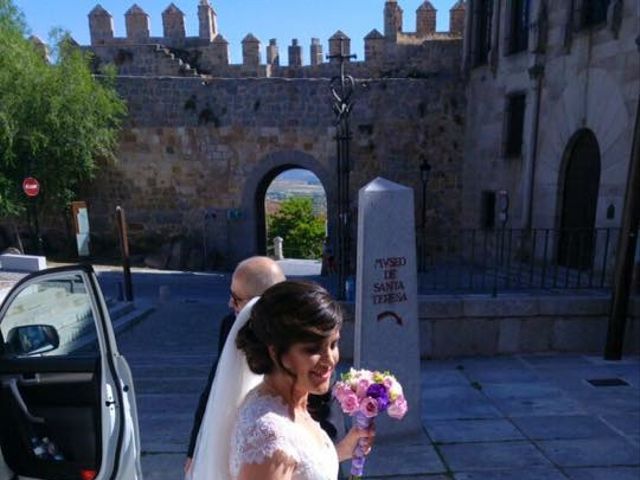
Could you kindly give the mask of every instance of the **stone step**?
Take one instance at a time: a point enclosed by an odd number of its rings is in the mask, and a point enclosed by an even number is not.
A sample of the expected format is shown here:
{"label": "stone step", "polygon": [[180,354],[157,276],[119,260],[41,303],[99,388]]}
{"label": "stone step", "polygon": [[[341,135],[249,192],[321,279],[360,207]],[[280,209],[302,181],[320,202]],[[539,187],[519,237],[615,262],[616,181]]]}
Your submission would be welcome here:
{"label": "stone step", "polygon": [[119,319],[126,315],[135,310],[135,304],[132,302],[124,302],[112,301],[109,303],[108,301],[107,305],[112,323],[116,322]]}
{"label": "stone step", "polygon": [[164,56],[165,59],[173,65],[176,66],[177,71],[176,73],[181,75],[196,76],[200,76],[196,69],[186,62],[180,58],[168,48],[162,45],[158,44],[155,47],[155,51]]}

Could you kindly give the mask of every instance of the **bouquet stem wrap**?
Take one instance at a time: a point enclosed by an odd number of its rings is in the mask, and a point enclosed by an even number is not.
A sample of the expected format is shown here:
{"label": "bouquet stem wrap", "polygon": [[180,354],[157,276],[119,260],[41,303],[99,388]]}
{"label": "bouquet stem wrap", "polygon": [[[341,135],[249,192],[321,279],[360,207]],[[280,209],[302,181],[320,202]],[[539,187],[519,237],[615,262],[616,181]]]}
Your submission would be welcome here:
{"label": "bouquet stem wrap", "polygon": [[[360,439],[352,457],[351,468],[350,474],[352,479],[356,480],[362,478],[366,458],[364,452],[364,439]],[[368,417],[358,411],[353,417],[356,426],[361,429],[367,429],[373,422],[373,418]]]}

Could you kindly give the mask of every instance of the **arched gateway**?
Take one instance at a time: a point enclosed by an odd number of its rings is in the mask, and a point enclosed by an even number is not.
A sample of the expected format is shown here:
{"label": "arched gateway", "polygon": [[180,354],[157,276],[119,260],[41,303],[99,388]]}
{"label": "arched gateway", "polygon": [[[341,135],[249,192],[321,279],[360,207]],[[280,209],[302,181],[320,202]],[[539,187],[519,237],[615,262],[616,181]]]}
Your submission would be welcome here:
{"label": "arched gateway", "polygon": [[265,234],[266,225],[265,212],[265,195],[269,186],[278,175],[290,169],[307,169],[317,176],[325,190],[327,201],[327,220],[330,231],[335,231],[336,194],[335,175],[332,175],[325,165],[312,156],[299,151],[280,151],[268,155],[262,159],[249,175],[243,191],[242,209],[248,215],[244,222],[246,239],[251,251],[246,252],[245,256],[257,254],[266,254],[267,248]]}
{"label": "arched gateway", "polygon": [[558,252],[558,263],[572,268],[591,268],[593,261],[595,243],[594,232],[599,191],[601,167],[600,151],[597,139],[591,130],[583,129],[574,134],[567,147],[565,155],[562,185],[561,224],[561,235]]}

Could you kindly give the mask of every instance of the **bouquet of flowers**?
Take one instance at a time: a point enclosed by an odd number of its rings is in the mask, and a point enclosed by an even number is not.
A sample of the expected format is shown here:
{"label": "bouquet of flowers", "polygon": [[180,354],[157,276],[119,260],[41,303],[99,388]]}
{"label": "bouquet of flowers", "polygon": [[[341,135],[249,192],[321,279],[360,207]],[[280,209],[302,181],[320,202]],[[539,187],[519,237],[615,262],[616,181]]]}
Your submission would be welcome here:
{"label": "bouquet of flowers", "polygon": [[[408,409],[407,403],[404,397],[402,387],[393,375],[388,372],[384,372],[364,370],[358,370],[351,368],[350,371],[341,375],[341,381],[336,382],[333,391],[333,395],[338,401],[344,413],[352,417],[358,427],[364,429],[369,427],[377,415],[385,412],[392,418],[399,420],[403,418]],[[352,460],[351,477],[357,479],[362,478],[365,458],[362,446],[358,444]]]}

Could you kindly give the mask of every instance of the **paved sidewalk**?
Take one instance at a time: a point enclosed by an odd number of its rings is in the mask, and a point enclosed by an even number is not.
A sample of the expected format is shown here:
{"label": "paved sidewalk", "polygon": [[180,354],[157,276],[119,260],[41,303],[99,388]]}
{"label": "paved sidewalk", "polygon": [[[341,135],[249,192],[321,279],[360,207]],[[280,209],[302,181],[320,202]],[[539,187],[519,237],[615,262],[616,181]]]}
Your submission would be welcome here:
{"label": "paved sidewalk", "polygon": [[[484,358],[464,358],[422,362],[422,417],[425,430],[432,444],[426,452],[414,452],[430,459],[429,474],[410,477],[386,477],[398,480],[559,480],[640,480],[640,357],[628,357],[620,362],[608,362],[595,355],[540,354]],[[138,400],[143,452],[143,470],[146,480],[175,480],[180,478],[195,406],[212,361],[219,319],[227,312],[229,274],[203,274],[157,275],[144,271],[136,274],[135,287],[137,299],[148,300],[140,307],[157,304],[158,311],[118,334],[119,345],[132,366]],[[113,296],[121,277],[119,272],[104,272],[99,275],[105,294]],[[391,458],[376,458],[375,449],[369,461],[402,462],[405,450]],[[593,386],[588,380],[607,380],[604,385],[620,380],[621,385]],[[296,273],[298,265],[293,265],[289,275]]]}
{"label": "paved sidewalk", "polygon": [[[515,357],[470,358],[422,362],[422,422],[440,458],[434,462],[433,475],[411,478],[470,480],[639,480],[640,473],[640,359],[636,357],[617,362],[608,362],[594,356],[568,355],[524,355]],[[625,383],[620,385],[594,386],[587,380],[600,380],[604,383]]]}

